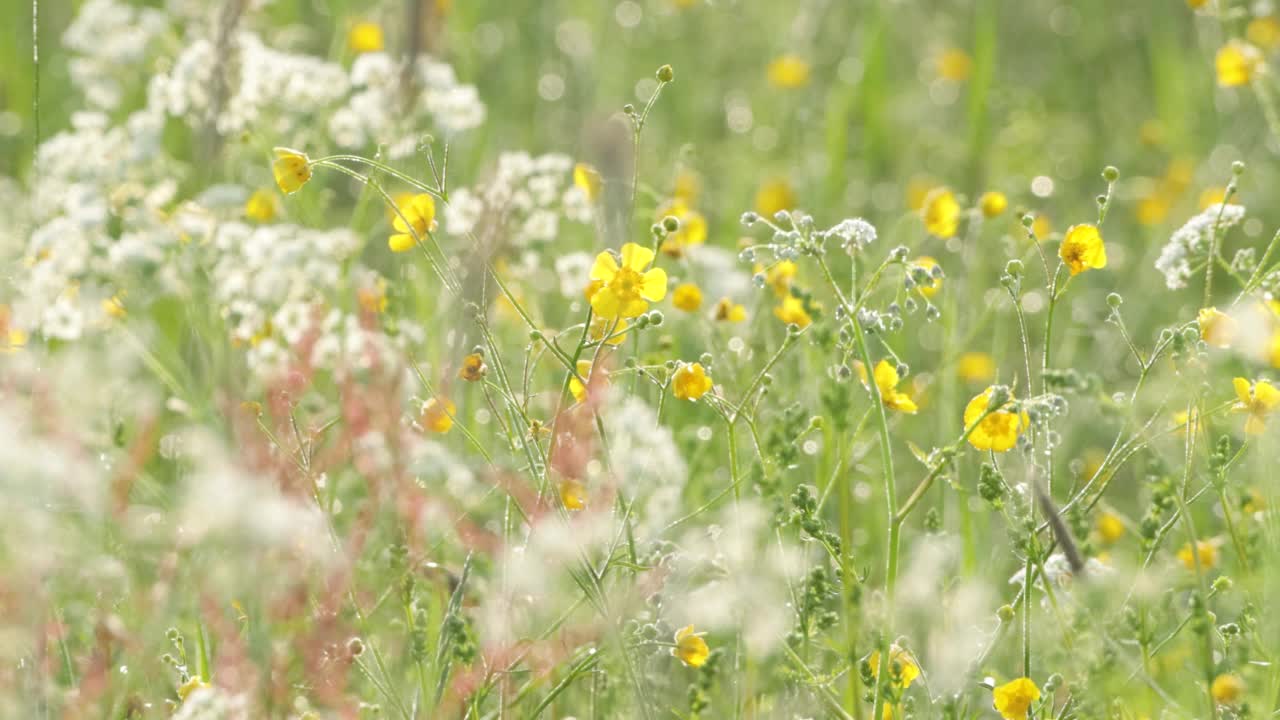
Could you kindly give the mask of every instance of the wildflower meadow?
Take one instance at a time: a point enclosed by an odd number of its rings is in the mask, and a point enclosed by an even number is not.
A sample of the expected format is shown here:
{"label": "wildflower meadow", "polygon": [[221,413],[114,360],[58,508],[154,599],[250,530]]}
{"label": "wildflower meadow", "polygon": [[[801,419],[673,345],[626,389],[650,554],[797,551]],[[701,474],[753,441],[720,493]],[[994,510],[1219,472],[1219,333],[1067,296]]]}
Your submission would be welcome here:
{"label": "wildflower meadow", "polygon": [[1269,0],[73,0],[0,0],[0,719],[227,720],[629,719],[1060,720],[1263,719],[1280,710],[1280,318],[1280,8]]}

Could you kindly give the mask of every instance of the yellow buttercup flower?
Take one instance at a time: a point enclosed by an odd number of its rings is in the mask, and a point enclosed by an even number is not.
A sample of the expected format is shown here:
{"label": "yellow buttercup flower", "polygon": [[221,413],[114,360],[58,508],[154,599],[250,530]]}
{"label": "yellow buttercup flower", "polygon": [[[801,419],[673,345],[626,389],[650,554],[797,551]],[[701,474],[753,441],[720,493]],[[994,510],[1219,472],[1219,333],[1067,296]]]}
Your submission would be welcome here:
{"label": "yellow buttercup flower", "polygon": [[1264,68],[1264,60],[1261,51],[1256,47],[1246,42],[1236,39],[1232,39],[1218,50],[1215,59],[1215,65],[1218,85],[1222,87],[1235,87],[1248,84],[1256,73]]}
{"label": "yellow buttercup flower", "polygon": [[754,267],[754,273],[764,273],[766,283],[773,291],[776,297],[781,299],[790,295],[790,289],[799,267],[795,262],[788,260],[781,260],[766,268],[758,263]]}
{"label": "yellow buttercup flower", "polygon": [[594,316],[589,331],[590,336],[593,341],[603,341],[607,344],[615,346],[625,342],[628,323],[624,318],[610,319],[600,316]]}
{"label": "yellow buttercup flower", "polygon": [[688,625],[677,631],[674,638],[676,646],[671,650],[671,654],[687,665],[695,668],[700,667],[709,659],[710,651],[708,645],[700,634],[694,633],[694,625]]}
{"label": "yellow buttercup flower", "polygon": [[353,24],[348,34],[348,46],[352,52],[357,53],[378,52],[384,50],[384,40],[383,31],[380,25],[374,22],[362,21]]}
{"label": "yellow buttercup flower", "polygon": [[1280,403],[1280,391],[1267,380],[1257,380],[1251,388],[1246,378],[1236,377],[1233,381],[1234,388],[1239,401],[1233,406],[1233,410],[1249,414],[1243,429],[1249,434],[1262,434],[1265,430],[1266,417],[1273,412]]}
{"label": "yellow buttercup flower", "polygon": [[387,290],[387,284],[385,279],[380,277],[371,285],[363,286],[357,289],[357,301],[362,310],[371,314],[384,313],[388,305]]}
{"label": "yellow buttercup flower", "polygon": [[773,179],[762,184],[757,191],[755,198],[755,210],[762,217],[772,219],[779,211],[795,209],[796,201],[795,195],[789,183],[783,179]]}
{"label": "yellow buttercup flower", "polygon": [[672,293],[672,300],[673,304],[676,308],[686,312],[695,312],[702,307],[703,297],[701,290],[694,283],[684,283],[675,287]]}
{"label": "yellow buttercup flower", "polygon": [[1194,10],[1200,9],[1208,5],[1209,0],[1186,0],[1188,7]]}
{"label": "yellow buttercup flower", "polygon": [[1138,200],[1134,207],[1135,218],[1140,224],[1148,226],[1156,225],[1164,221],[1168,215],[1170,208],[1170,201],[1163,192],[1154,191],[1145,195]]}
{"label": "yellow buttercup flower", "polygon": [[278,209],[278,198],[274,192],[265,188],[260,188],[250,195],[243,210],[246,217],[260,223],[270,222],[276,216]]}
{"label": "yellow buttercup flower", "polygon": [[1220,348],[1226,348],[1230,347],[1237,331],[1237,324],[1234,318],[1219,311],[1214,307],[1200,309],[1197,317],[1201,339],[1209,345]]}
{"label": "yellow buttercup flower", "polygon": [[446,433],[452,428],[457,410],[455,404],[449,399],[440,399],[432,397],[423,404],[420,415],[421,425],[427,430],[433,433],[442,434]]}
{"label": "yellow buttercup flower", "polygon": [[278,187],[284,194],[292,194],[302,187],[311,177],[310,161],[307,155],[298,151],[283,147],[275,147],[274,152],[276,158],[273,163],[273,174]]}
{"label": "yellow buttercup flower", "polygon": [[803,302],[795,296],[788,295],[774,310],[774,316],[785,323],[797,325],[801,328],[805,328],[812,323],[812,318],[805,308]]}
{"label": "yellow buttercup flower", "polygon": [[1043,239],[1048,237],[1051,232],[1052,228],[1051,222],[1047,216],[1038,212],[1033,219],[1031,230],[1037,238]]}
{"label": "yellow buttercup flower", "polygon": [[747,316],[745,306],[741,304],[734,303],[729,297],[723,297],[717,302],[714,312],[714,319],[721,322],[739,323],[745,321]]}
{"label": "yellow buttercup flower", "polygon": [[430,194],[422,193],[411,196],[406,202],[398,206],[399,211],[392,223],[395,232],[389,237],[388,246],[395,253],[410,251],[420,239],[425,238],[427,234],[435,225],[435,203]]}
{"label": "yellow buttercup flower", "polygon": [[677,399],[695,401],[711,390],[713,386],[713,381],[706,373],[702,365],[696,362],[681,364],[674,374],[672,382],[673,393]]}
{"label": "yellow buttercup flower", "polygon": [[1280,47],[1280,21],[1274,16],[1269,15],[1253,19],[1248,25],[1245,33],[1248,41],[1258,47],[1270,50],[1274,50]]}
{"label": "yellow buttercup flower", "polygon": [[677,198],[659,207],[656,219],[659,223],[667,216],[674,216],[679,222],[678,229],[666,237],[661,247],[664,254],[673,257],[682,257],[686,249],[691,246],[703,244],[706,240],[708,232],[706,219],[703,215],[690,207],[684,200]]}
{"label": "yellow buttercup flower", "polygon": [[1201,211],[1207,210],[1210,207],[1224,202],[1230,205],[1238,204],[1235,199],[1228,200],[1226,193],[1226,188],[1222,186],[1214,186],[1205,189],[1200,194],[1198,198],[1198,206]]}
{"label": "yellow buttercup flower", "polygon": [[957,372],[960,377],[967,382],[977,383],[988,382],[995,377],[995,360],[990,354],[982,352],[966,352],[959,356],[957,363]]}
{"label": "yellow buttercup flower", "polygon": [[[932,277],[931,275],[929,282],[919,286],[920,293],[926,297],[932,297],[941,289],[943,282],[942,277]],[[912,263],[913,266],[922,268],[929,271],[938,265],[937,261],[933,258],[929,256],[922,256],[915,259]]]}
{"label": "yellow buttercup flower", "polygon": [[1097,227],[1090,224],[1081,224],[1070,227],[1060,246],[1059,253],[1061,259],[1069,268],[1073,276],[1089,269],[1100,269],[1106,267],[1107,260],[1103,240]]}
{"label": "yellow buttercup flower", "polygon": [[127,316],[127,311],[119,294],[115,295],[110,298],[104,299],[101,305],[105,314],[111,318],[120,319]]}
{"label": "yellow buttercup flower", "polygon": [[573,169],[573,181],[575,186],[581,189],[589,202],[595,202],[600,196],[603,183],[602,177],[596,169],[586,163],[577,163]]}
{"label": "yellow buttercup flower", "polygon": [[1041,698],[1041,691],[1031,679],[1022,677],[993,689],[993,706],[1005,720],[1026,720],[1030,706]]}
{"label": "yellow buttercup flower", "polygon": [[810,64],[795,54],[786,54],[776,58],[768,64],[767,73],[768,82],[776,88],[785,89],[795,89],[808,85],[810,73]]}
{"label": "yellow buttercup flower", "polygon": [[610,319],[635,317],[648,310],[648,302],[659,302],[665,297],[667,288],[667,275],[660,267],[646,270],[654,258],[654,253],[649,249],[634,243],[626,243],[621,250],[621,264],[610,252],[602,252],[597,256],[590,275],[591,279],[600,281],[602,285],[592,296],[590,301],[594,312],[604,318]]}
{"label": "yellow buttercup flower", "polygon": [[1276,329],[1269,340],[1267,352],[1269,361],[1272,367],[1276,368],[1280,368],[1280,329]]}
{"label": "yellow buttercup flower", "polygon": [[[1014,447],[1020,434],[1029,427],[1029,417],[1026,412],[1014,412],[1000,409],[991,413],[981,420],[968,437],[968,442],[977,449],[1004,452]],[[966,429],[973,425],[987,410],[994,386],[971,399],[964,411],[963,421]],[[1014,399],[1010,394],[1010,405]]]}
{"label": "yellow buttercup flower", "polygon": [[[917,662],[911,653],[894,643],[890,648],[889,654],[891,666],[896,664],[900,673],[900,680],[898,684],[902,689],[908,688],[916,678],[920,677],[921,671]],[[879,678],[880,654],[879,650],[875,650],[866,658],[872,670],[873,676]]]}
{"label": "yellow buttercup flower", "polygon": [[979,205],[984,216],[988,218],[993,218],[999,216],[1007,209],[1008,203],[1007,197],[1003,193],[996,191],[989,191],[980,196]]}
{"label": "yellow buttercup flower", "polygon": [[[884,406],[890,409],[909,414],[915,414],[919,408],[909,395],[896,389],[901,379],[895,365],[886,359],[881,359],[874,369],[874,380]],[[867,371],[864,364],[856,361],[855,368],[864,387],[868,385]]]}
{"label": "yellow buttercup flower", "polygon": [[1116,542],[1124,535],[1125,527],[1120,517],[1113,513],[1105,511],[1099,514],[1095,523],[1095,528],[1099,536],[1104,544],[1112,544]]}
{"label": "yellow buttercup flower", "polygon": [[971,74],[972,66],[972,59],[966,52],[957,48],[951,48],[946,50],[938,56],[936,63],[938,75],[945,79],[957,82],[967,80]]}
{"label": "yellow buttercup flower", "polygon": [[586,508],[586,492],[584,484],[580,480],[567,478],[561,480],[557,483],[559,496],[564,507],[568,510],[574,511],[581,510]]}
{"label": "yellow buttercup flower", "polygon": [[1244,693],[1245,685],[1243,681],[1237,674],[1219,674],[1213,680],[1210,688],[1212,696],[1218,704],[1229,705],[1236,704]]}
{"label": "yellow buttercup flower", "polygon": [[603,373],[599,379],[592,379],[592,362],[588,360],[579,360],[576,364],[577,376],[582,377],[571,377],[569,383],[569,388],[572,395],[577,402],[582,402],[586,400],[588,395],[588,383],[597,383],[604,384],[605,377]]}
{"label": "yellow buttercup flower", "polygon": [[1216,545],[1211,542],[1202,540],[1197,542],[1194,556],[1189,542],[1178,551],[1177,557],[1189,571],[1194,571],[1198,565],[1203,570],[1210,570],[1218,564],[1218,551]]}
{"label": "yellow buttercup flower", "polygon": [[702,181],[698,174],[687,169],[683,169],[676,176],[672,196],[692,206],[696,202],[701,192]]}
{"label": "yellow buttercup flower", "polygon": [[949,188],[939,187],[930,192],[923,202],[922,214],[926,229],[931,234],[939,238],[946,239],[953,237],[957,232],[961,209],[955,195]]}
{"label": "yellow buttercup flower", "polygon": [[469,382],[476,382],[481,380],[487,373],[487,366],[481,353],[470,353],[464,357],[463,361],[458,373],[458,377],[463,380]]}

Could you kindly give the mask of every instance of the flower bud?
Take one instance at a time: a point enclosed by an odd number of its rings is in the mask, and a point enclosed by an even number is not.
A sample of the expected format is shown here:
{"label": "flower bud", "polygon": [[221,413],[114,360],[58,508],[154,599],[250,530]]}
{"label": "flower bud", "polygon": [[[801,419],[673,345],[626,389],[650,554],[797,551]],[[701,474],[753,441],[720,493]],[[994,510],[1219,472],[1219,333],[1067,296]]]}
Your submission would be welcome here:
{"label": "flower bud", "polygon": [[673,81],[674,77],[673,69],[670,64],[665,64],[656,71],[656,76],[659,81],[663,83],[669,83]]}

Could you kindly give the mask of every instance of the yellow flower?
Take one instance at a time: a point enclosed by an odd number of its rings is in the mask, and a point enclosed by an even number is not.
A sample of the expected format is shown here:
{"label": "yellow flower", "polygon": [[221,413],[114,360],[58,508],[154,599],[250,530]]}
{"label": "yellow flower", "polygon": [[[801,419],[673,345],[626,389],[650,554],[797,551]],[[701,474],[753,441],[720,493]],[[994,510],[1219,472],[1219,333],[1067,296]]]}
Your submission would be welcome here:
{"label": "yellow flower", "polygon": [[980,196],[979,205],[985,217],[992,218],[999,216],[1007,209],[1008,202],[1007,198],[1003,193],[996,191],[989,191]]}
{"label": "yellow flower", "polygon": [[251,194],[246,203],[244,211],[246,217],[257,222],[264,223],[269,222],[277,215],[278,205],[278,199],[274,192],[266,188],[260,188]]}
{"label": "yellow flower", "polygon": [[767,269],[757,263],[754,267],[754,273],[765,273],[766,282],[772,289],[777,297],[781,299],[787,297],[790,293],[790,288],[799,268],[795,262],[788,260],[783,260],[775,263]]}
{"label": "yellow flower", "polygon": [[775,316],[785,323],[797,325],[801,328],[805,328],[812,323],[812,318],[806,310],[802,301],[794,296],[788,295],[774,310]]}
{"label": "yellow flower", "polygon": [[1041,698],[1040,690],[1030,678],[1022,677],[993,689],[993,701],[994,707],[1005,720],[1026,720],[1028,712],[1032,704]]}
{"label": "yellow flower", "polygon": [[581,189],[589,202],[595,202],[599,197],[603,182],[601,177],[597,170],[590,165],[583,163],[576,163],[573,169],[573,182],[575,186]]}
{"label": "yellow flower", "polygon": [[[897,390],[897,386],[900,381],[900,377],[894,364],[883,358],[876,366],[874,370],[874,380],[880,395],[882,403],[887,408],[909,414],[915,414],[919,408],[910,396]],[[862,362],[855,362],[855,368],[864,386],[868,385],[867,371]]]}
{"label": "yellow flower", "polygon": [[810,72],[810,64],[795,54],[786,54],[776,58],[768,64],[767,73],[768,82],[776,88],[785,89],[793,89],[802,87],[808,84]]}
{"label": "yellow flower", "polygon": [[[921,672],[918,664],[910,652],[893,643],[890,647],[889,654],[892,672],[892,665],[896,664],[900,673],[900,679],[899,686],[904,689],[908,688],[916,678],[920,676]],[[878,678],[880,654],[879,650],[875,650],[866,658],[874,676]]]}
{"label": "yellow flower", "polygon": [[966,352],[959,356],[957,364],[958,375],[967,382],[977,383],[990,381],[995,376],[995,362],[990,354],[982,352]]}
{"label": "yellow flower", "polygon": [[452,427],[454,423],[453,417],[457,413],[456,405],[449,399],[439,399],[432,397],[423,404],[420,415],[421,425],[430,432],[440,434],[447,433]]}
{"label": "yellow flower", "polygon": [[412,196],[398,206],[399,211],[392,222],[395,232],[389,237],[388,245],[391,250],[398,253],[411,250],[435,225],[435,201],[429,194],[423,193]]}
{"label": "yellow flower", "polygon": [[695,312],[702,306],[703,300],[703,295],[700,289],[694,283],[684,283],[675,287],[672,293],[672,298],[673,304],[676,308],[686,312]]}
{"label": "yellow flower", "polygon": [[676,646],[671,651],[672,655],[678,658],[687,665],[694,668],[701,667],[708,659],[710,652],[707,644],[700,635],[695,633],[693,625],[688,625],[676,632],[674,638]]}
{"label": "yellow flower", "polygon": [[1185,436],[1187,431],[1188,421],[1191,421],[1198,427],[1200,423],[1198,416],[1198,412],[1193,411],[1190,415],[1184,410],[1175,412],[1173,417],[1174,421],[1174,426],[1178,431],[1179,434]]}
{"label": "yellow flower", "polygon": [[795,195],[789,183],[783,179],[773,179],[764,183],[758,188],[755,198],[755,210],[761,217],[772,219],[779,211],[794,209],[796,202]]}
{"label": "yellow flower", "polygon": [[348,46],[352,52],[357,53],[378,52],[384,50],[384,40],[382,27],[376,23],[368,21],[362,21],[354,24],[348,34]]}
{"label": "yellow flower", "polygon": [[20,350],[26,346],[28,341],[28,334],[24,331],[18,328],[9,327],[0,337],[0,353],[11,354]]}
{"label": "yellow flower", "polygon": [[593,378],[592,362],[588,360],[579,360],[576,364],[577,376],[570,378],[569,384],[570,392],[578,403],[586,400],[588,396],[588,386],[592,384],[604,385],[607,377],[602,370],[599,378]]}
{"label": "yellow flower", "polygon": [[616,346],[626,341],[627,320],[619,318],[613,320],[599,316],[594,316],[589,331],[590,336],[593,341],[599,341],[603,340],[606,344]]}
{"label": "yellow flower", "polygon": [[102,301],[101,305],[104,312],[107,316],[117,319],[123,318],[127,315],[127,311],[119,294],[117,294]]}
{"label": "yellow flower", "polygon": [[1240,376],[1233,379],[1234,388],[1239,401],[1233,407],[1234,411],[1249,413],[1244,428],[1247,434],[1262,434],[1265,430],[1266,417],[1280,404],[1280,391],[1267,380],[1256,380],[1251,389],[1248,381]]}
{"label": "yellow flower", "polygon": [[677,399],[695,401],[711,390],[713,386],[713,381],[706,373],[701,363],[683,363],[675,372],[672,383],[673,393]]}
{"label": "yellow flower", "polygon": [[487,372],[487,366],[482,355],[476,351],[465,356],[457,376],[464,381],[472,382],[476,382],[484,378]]}
{"label": "yellow flower", "polygon": [[[1014,447],[1020,434],[1029,426],[1029,418],[1026,412],[1017,413],[1003,410],[995,410],[980,421],[968,437],[968,442],[977,449],[1004,452]],[[971,399],[964,411],[963,421],[966,429],[973,425],[981,417],[988,407],[994,386]],[[1010,394],[1010,403],[1015,399]]]}
{"label": "yellow flower", "polygon": [[1125,531],[1125,527],[1120,517],[1113,513],[1105,511],[1100,513],[1095,523],[1095,528],[1103,543],[1108,544],[1112,544],[1118,541],[1123,535]]}
{"label": "yellow flower", "polygon": [[666,237],[661,247],[664,254],[673,257],[682,257],[686,249],[691,246],[703,244],[707,237],[707,222],[703,215],[690,207],[684,200],[676,198],[658,208],[656,220],[660,222],[667,216],[672,216],[679,220],[679,226],[677,230]]}
{"label": "yellow flower", "polygon": [[1198,314],[1198,322],[1201,339],[1209,345],[1220,348],[1229,348],[1235,336],[1237,327],[1235,319],[1219,311],[1215,307],[1201,308]]}
{"label": "yellow flower", "polygon": [[744,305],[734,303],[729,297],[723,297],[717,302],[714,312],[714,319],[723,322],[739,323],[746,320],[746,311]]}
{"label": "yellow flower", "polygon": [[310,161],[306,154],[284,147],[277,147],[273,149],[276,157],[273,163],[273,174],[278,187],[284,194],[292,194],[302,187],[311,177]]}
{"label": "yellow flower", "polygon": [[1233,205],[1237,204],[1234,200],[1228,201],[1226,197],[1226,188],[1221,186],[1213,186],[1202,191],[1198,198],[1198,205],[1201,211],[1208,209],[1211,206],[1226,202]]}
{"label": "yellow flower", "polygon": [[592,296],[590,301],[594,312],[604,318],[610,319],[635,317],[645,312],[649,302],[659,302],[666,296],[667,278],[665,271],[659,268],[646,269],[654,259],[654,253],[649,249],[634,243],[626,243],[621,250],[621,265],[609,251],[598,254],[589,278],[602,282],[602,286]]}
{"label": "yellow flower", "polygon": [[951,238],[956,234],[961,212],[961,208],[954,194],[949,188],[939,187],[930,192],[923,202],[922,214],[926,229],[930,234],[943,239]]}
{"label": "yellow flower", "polygon": [[1232,39],[1218,50],[1215,60],[1218,85],[1222,87],[1234,87],[1248,84],[1255,73],[1263,69],[1263,55],[1255,46],[1237,39]]}
{"label": "yellow flower", "polygon": [[673,190],[673,197],[691,205],[697,201],[701,191],[701,179],[696,173],[686,169],[679,171],[676,177]]}
{"label": "yellow flower", "polygon": [[1096,226],[1089,224],[1081,224],[1070,227],[1061,244],[1059,252],[1060,258],[1069,268],[1073,276],[1089,269],[1105,268],[1107,261],[1103,240]]}
{"label": "yellow flower", "polygon": [[1209,0],[1186,0],[1188,7],[1194,10],[1200,9],[1206,6]]}
{"label": "yellow flower", "polygon": [[1246,37],[1250,43],[1265,49],[1273,50],[1280,46],[1280,20],[1273,16],[1257,17],[1250,22],[1246,29]]}
{"label": "yellow flower", "polygon": [[586,505],[586,493],[584,484],[580,480],[567,478],[558,481],[558,492],[562,503],[567,510],[575,511],[585,509]]}
{"label": "yellow flower", "polygon": [[1148,226],[1156,225],[1164,221],[1168,214],[1170,209],[1169,201],[1163,193],[1154,191],[1138,199],[1134,207],[1135,218],[1140,224]]}
{"label": "yellow flower", "polygon": [[1218,674],[1211,683],[1211,694],[1217,703],[1225,705],[1234,705],[1244,693],[1245,685],[1242,679],[1234,674]]}
{"label": "yellow flower", "polygon": [[968,54],[962,50],[955,48],[949,48],[939,55],[936,63],[938,75],[947,80],[959,82],[969,79],[972,67],[972,60]]}
{"label": "yellow flower", "polygon": [[1049,236],[1052,229],[1051,223],[1046,215],[1042,214],[1036,214],[1034,218],[1031,230],[1037,238],[1043,239]]}
{"label": "yellow flower", "polygon": [[[940,277],[931,277],[929,283],[920,285],[919,289],[922,295],[926,297],[933,297],[942,286],[944,280]],[[921,256],[912,262],[913,266],[922,268],[928,272],[938,265],[937,261],[933,258],[928,256]]]}
{"label": "yellow flower", "polygon": [[202,680],[198,675],[190,678],[179,687],[177,691],[180,699],[184,701],[194,692],[199,689],[207,689],[212,688],[210,684]]}
{"label": "yellow flower", "polygon": [[1268,356],[1270,364],[1275,368],[1280,368],[1280,329],[1277,329],[1271,336],[1268,346]]}
{"label": "yellow flower", "polygon": [[1201,569],[1206,570],[1212,569],[1217,565],[1218,559],[1217,547],[1209,541],[1198,541],[1196,545],[1196,551],[1193,555],[1190,543],[1185,544],[1177,553],[1177,557],[1189,571],[1194,571],[1197,566],[1197,560]]}
{"label": "yellow flower", "polygon": [[924,207],[925,203],[932,191],[939,187],[938,183],[931,177],[921,175],[917,175],[910,178],[907,182],[904,192],[906,205],[909,210],[917,211]]}

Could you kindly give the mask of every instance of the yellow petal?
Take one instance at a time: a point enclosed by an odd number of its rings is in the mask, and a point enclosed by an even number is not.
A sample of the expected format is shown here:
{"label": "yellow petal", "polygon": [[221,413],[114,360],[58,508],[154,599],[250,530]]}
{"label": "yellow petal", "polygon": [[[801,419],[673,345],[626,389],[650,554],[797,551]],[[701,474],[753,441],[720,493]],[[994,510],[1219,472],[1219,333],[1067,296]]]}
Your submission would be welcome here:
{"label": "yellow petal", "polygon": [[882,397],[892,395],[900,379],[899,375],[894,364],[882,359],[876,366],[874,372],[874,379]]}
{"label": "yellow petal", "polygon": [[1254,386],[1253,391],[1254,399],[1264,410],[1269,411],[1280,403],[1280,391],[1268,381],[1264,380],[1260,380]]}
{"label": "yellow petal", "polygon": [[621,250],[622,265],[637,272],[643,272],[648,265],[652,262],[654,255],[653,251],[636,243],[625,243]]}
{"label": "yellow petal", "polygon": [[665,297],[667,290],[667,276],[665,271],[660,268],[655,268],[644,273],[639,291],[641,297],[652,302],[656,302],[660,301]]}
{"label": "yellow petal", "polygon": [[1248,406],[1252,400],[1249,382],[1244,378],[1240,377],[1233,378],[1233,385],[1237,396],[1240,402]]}
{"label": "yellow petal", "polygon": [[608,282],[617,274],[619,268],[618,263],[611,253],[607,252],[602,252],[597,255],[590,274],[590,279]]}
{"label": "yellow petal", "polygon": [[612,319],[619,317],[620,311],[620,300],[616,293],[610,288],[606,286],[597,291],[592,297],[590,302],[595,313],[605,318]]}

